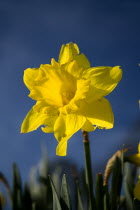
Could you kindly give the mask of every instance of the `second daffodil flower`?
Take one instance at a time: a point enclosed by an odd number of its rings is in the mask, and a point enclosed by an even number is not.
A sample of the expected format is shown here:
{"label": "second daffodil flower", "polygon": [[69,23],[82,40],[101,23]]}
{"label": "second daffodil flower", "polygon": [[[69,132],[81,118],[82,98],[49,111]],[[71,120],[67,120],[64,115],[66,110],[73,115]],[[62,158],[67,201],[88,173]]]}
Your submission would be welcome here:
{"label": "second daffodil flower", "polygon": [[128,156],[125,158],[130,162],[136,164],[138,166],[140,166],[140,143],[139,141],[138,148],[138,153]]}
{"label": "second daffodil flower", "polygon": [[139,179],[136,184],[134,188],[134,192],[132,193],[134,193],[134,197],[139,200],[140,200],[140,177],[139,175]]}
{"label": "second daffodil flower", "polygon": [[93,131],[96,127],[109,129],[113,127],[114,121],[113,113],[109,101],[103,97],[107,95],[116,87],[122,76],[122,71],[119,66],[111,67],[90,67],[90,63],[84,54],[80,54],[78,46],[74,43],[69,43],[65,45],[62,45],[59,56],[58,62],[57,63],[53,57],[51,63],[42,65],[38,68],[29,68],[24,71],[24,83],[30,91],[29,97],[30,97],[36,101],[36,103],[29,112],[22,123],[21,130],[22,134],[36,130],[40,125],[43,132],[48,133],[54,132],[54,135],[58,142],[58,145],[56,150],[56,154],[62,156],[66,155],[68,139],[80,129],[87,131]]}

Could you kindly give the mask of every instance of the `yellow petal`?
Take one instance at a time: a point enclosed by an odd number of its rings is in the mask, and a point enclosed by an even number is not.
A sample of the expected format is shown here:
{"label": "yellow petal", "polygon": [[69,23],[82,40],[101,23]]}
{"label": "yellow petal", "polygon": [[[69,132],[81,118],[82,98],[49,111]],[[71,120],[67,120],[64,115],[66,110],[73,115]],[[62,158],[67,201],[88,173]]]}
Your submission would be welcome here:
{"label": "yellow petal", "polygon": [[41,127],[42,131],[46,133],[50,133],[54,132],[54,125],[56,120],[58,116],[57,115],[49,117],[48,116],[47,123],[46,122],[47,126],[45,127]]}
{"label": "yellow petal", "polygon": [[44,102],[48,105],[53,105],[51,106],[59,107],[63,105],[63,101],[58,88],[54,86],[55,87],[51,86],[49,88],[49,81],[48,83],[48,89],[47,87],[39,86],[34,86],[29,95],[28,96],[33,99],[37,101],[42,101],[42,103]]}
{"label": "yellow petal", "polygon": [[82,127],[82,130],[89,132],[94,131],[96,128],[96,126],[93,126],[92,123],[88,120],[86,120],[86,121]]}
{"label": "yellow petal", "polygon": [[28,88],[29,89],[31,89],[34,84],[35,80],[38,76],[39,72],[39,68],[29,68],[25,70],[24,69],[24,73],[23,80],[25,84]]}
{"label": "yellow petal", "polygon": [[88,69],[84,71],[82,77],[91,80],[90,91],[89,89],[88,97],[89,101],[97,100],[98,99],[109,94],[117,85],[120,80],[122,76],[122,71],[119,66],[114,66],[116,67],[97,67]]}
{"label": "yellow petal", "polygon": [[46,108],[48,105],[46,101],[37,101],[35,105],[33,107],[34,111],[39,112]]}
{"label": "yellow petal", "polygon": [[77,114],[84,116],[89,120],[92,124],[93,125],[101,127],[108,129],[112,128],[114,123],[114,118],[111,106],[108,100],[104,98],[101,99],[97,101],[94,101],[90,103],[84,102],[84,100],[81,104],[81,107],[77,110]]}
{"label": "yellow petal", "polygon": [[131,155],[127,157],[129,161],[137,165],[138,166],[140,166],[140,153],[132,155]]}
{"label": "yellow petal", "polygon": [[65,45],[62,45],[59,56],[59,62],[61,65],[71,61],[74,59],[75,55],[79,54],[79,50],[78,46],[74,43],[69,43]]}
{"label": "yellow petal", "polygon": [[140,153],[140,143],[139,141],[138,148],[138,153]]}
{"label": "yellow petal", "polygon": [[88,94],[90,84],[90,80],[80,79],[78,80],[77,81],[77,89],[75,95],[71,101],[68,103],[70,104],[68,104],[58,110],[61,110],[59,111],[66,114],[76,110],[79,108],[80,104],[80,102],[86,98],[87,96],[87,92]]}
{"label": "yellow petal", "polygon": [[62,97],[61,97],[59,89],[56,87],[57,83],[55,86],[49,86],[49,81],[48,84],[48,88],[43,86],[34,86],[29,95],[28,96],[33,99],[38,101],[42,101],[43,104],[44,102],[48,105],[52,105],[53,106],[58,107],[63,105]]}
{"label": "yellow petal", "polygon": [[90,68],[90,63],[85,55],[83,53],[79,55],[76,55],[74,59],[77,63],[78,65],[84,69],[86,69]]}
{"label": "yellow petal", "polygon": [[50,115],[49,117],[45,114],[41,112],[37,113],[39,112],[35,112],[33,108],[28,112],[28,113],[25,118],[21,126],[21,133],[27,133],[37,129],[39,126],[47,124],[48,118],[50,121]]}
{"label": "yellow petal", "polygon": [[82,116],[80,116],[73,114],[68,114],[66,115],[60,115],[57,119],[54,126],[54,134],[59,143],[56,150],[56,154],[60,156],[65,156],[67,152],[67,143],[68,139],[82,127],[86,120],[86,118]]}
{"label": "yellow petal", "polygon": [[82,54],[78,54],[80,53],[78,46],[74,43],[69,43],[65,45],[62,45],[59,56],[59,62],[61,65],[64,64],[68,63],[74,60],[76,61],[80,68],[81,66],[84,69],[90,68],[90,64],[87,58],[82,52]]}
{"label": "yellow petal", "polygon": [[134,189],[134,197],[139,200],[140,200],[140,181],[139,179]]}
{"label": "yellow petal", "polygon": [[35,86],[35,88],[34,86],[32,90],[31,88],[31,91],[29,95],[28,96],[35,100],[42,101],[47,99],[47,89],[45,87],[39,86]]}
{"label": "yellow petal", "polygon": [[[54,69],[45,65],[41,65],[41,70],[45,73],[44,80],[43,82],[38,81],[38,85],[33,86],[29,95],[32,99],[39,101],[45,101],[49,105],[60,107],[65,106],[63,105],[68,104],[70,100],[74,97],[77,86],[76,84],[77,82],[76,78],[72,77],[74,76],[70,74],[66,71],[61,69]],[[45,79],[46,77],[46,81]]]}
{"label": "yellow petal", "polygon": [[45,127],[41,127],[41,128],[44,133],[53,133],[54,131],[54,124],[50,125],[49,125]]}
{"label": "yellow petal", "polygon": [[51,61],[51,65],[55,68],[60,68],[60,67],[59,63],[56,62],[54,58],[52,58]]}
{"label": "yellow petal", "polygon": [[83,67],[82,69],[74,59],[72,62],[70,62],[67,66],[66,64],[65,70],[70,74],[76,78],[79,79],[81,76],[83,69]]}
{"label": "yellow petal", "polygon": [[63,115],[61,114],[57,119],[54,126],[54,134],[57,140],[57,141],[61,141],[61,138],[64,137],[65,137],[65,135],[66,127],[65,122],[67,115]]}

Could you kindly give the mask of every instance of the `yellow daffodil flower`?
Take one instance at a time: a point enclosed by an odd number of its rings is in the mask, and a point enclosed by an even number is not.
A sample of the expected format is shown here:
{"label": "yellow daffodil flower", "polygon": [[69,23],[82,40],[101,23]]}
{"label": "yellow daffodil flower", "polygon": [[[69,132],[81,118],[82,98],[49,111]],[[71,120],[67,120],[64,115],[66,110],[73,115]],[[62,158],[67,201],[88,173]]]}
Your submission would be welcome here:
{"label": "yellow daffodil flower", "polygon": [[139,178],[138,182],[137,182],[135,187],[134,188],[134,197],[139,200],[140,200],[140,175]]}
{"label": "yellow daffodil flower", "polygon": [[128,156],[127,159],[129,161],[137,165],[138,166],[140,166],[140,142],[138,145],[138,153],[133,155]]}
{"label": "yellow daffodil flower", "polygon": [[25,84],[30,91],[29,97],[37,101],[36,103],[32,108],[27,115],[24,120],[21,127],[21,132],[24,133],[30,132],[36,129],[43,124],[42,131],[47,133],[54,132],[54,135],[58,142],[58,145],[56,150],[56,154],[62,156],[66,156],[67,146],[67,142],[70,137],[80,129],[87,131],[92,131],[96,129],[96,127],[109,129],[113,127],[114,121],[113,113],[109,101],[103,97],[107,95],[116,87],[122,76],[122,71],[119,66],[111,67],[90,67],[90,63],[84,54],[80,54],[78,46],[74,43],[70,43],[61,46],[58,63],[53,57],[50,64],[43,64],[38,68],[29,68],[24,71],[24,77],[23,79]]}

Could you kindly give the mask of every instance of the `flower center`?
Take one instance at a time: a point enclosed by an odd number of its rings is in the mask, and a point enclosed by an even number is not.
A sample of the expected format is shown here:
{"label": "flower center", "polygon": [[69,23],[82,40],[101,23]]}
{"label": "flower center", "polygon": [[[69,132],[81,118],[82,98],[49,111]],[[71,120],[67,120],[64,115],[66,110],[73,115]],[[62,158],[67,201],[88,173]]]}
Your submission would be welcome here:
{"label": "flower center", "polygon": [[75,95],[77,88],[77,80],[73,75],[69,74],[70,73],[64,70],[66,69],[61,68],[55,69],[52,67],[47,67],[46,69],[42,67],[44,81],[39,81],[40,83],[38,87],[35,86],[37,95],[38,96],[37,100],[44,101],[49,105],[52,106],[50,105],[57,107],[62,107],[68,104],[72,100]]}
{"label": "flower center", "polygon": [[[76,92],[72,91],[70,93],[70,89],[69,91],[64,91],[61,93],[62,97],[62,100],[64,105],[68,104],[73,97],[74,97],[75,93]],[[76,90],[75,89],[75,91],[76,91]]]}

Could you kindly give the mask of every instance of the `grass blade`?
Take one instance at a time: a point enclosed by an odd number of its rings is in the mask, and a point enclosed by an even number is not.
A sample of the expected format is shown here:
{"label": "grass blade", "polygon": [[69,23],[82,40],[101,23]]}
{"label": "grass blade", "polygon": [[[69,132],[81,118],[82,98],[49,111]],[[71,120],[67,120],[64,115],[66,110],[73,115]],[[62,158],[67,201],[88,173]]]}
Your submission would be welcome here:
{"label": "grass blade", "polygon": [[108,185],[105,185],[104,188],[104,198],[103,196],[104,204],[104,208],[102,209],[106,210],[110,210],[109,199]]}
{"label": "grass blade", "polygon": [[116,210],[118,209],[117,205],[118,207],[120,194],[122,183],[122,169],[121,162],[120,158],[117,157],[114,164],[112,174],[111,192],[110,193],[110,202],[111,210]]}
{"label": "grass blade", "polygon": [[22,189],[21,178],[19,170],[15,162],[13,165],[13,184],[12,191],[13,189],[12,194],[12,202],[13,210],[20,210],[24,209],[22,207]]}
{"label": "grass blade", "polygon": [[69,193],[68,184],[66,179],[66,175],[64,174],[62,179],[61,190],[60,201],[62,208],[63,209],[67,210],[71,210],[70,193],[69,195]]}
{"label": "grass blade", "polygon": [[52,180],[50,176],[49,177],[50,181],[53,195],[53,210],[62,210],[58,196],[54,185]]}
{"label": "grass blade", "polygon": [[77,194],[77,208],[75,209],[80,210],[84,210],[83,201],[82,203],[81,193],[79,187],[78,180],[76,180],[76,184]]}
{"label": "grass blade", "polygon": [[95,195],[96,209],[96,210],[100,210],[103,209],[103,192],[104,194],[103,189],[103,180],[102,173],[101,175],[100,173],[96,175],[96,183],[95,192],[96,190]]}
{"label": "grass blade", "polygon": [[134,210],[133,197],[133,186],[134,188],[133,183],[133,177],[132,172],[131,172],[129,163],[125,163],[124,172],[125,172],[124,177],[124,188],[126,200],[126,204],[127,210]]}

